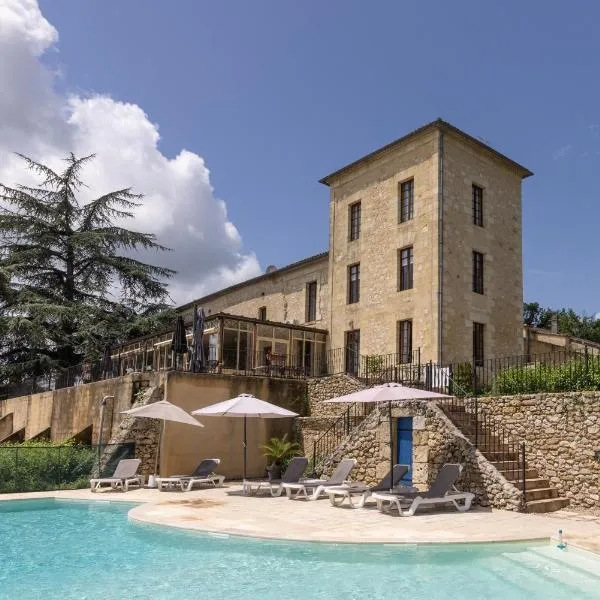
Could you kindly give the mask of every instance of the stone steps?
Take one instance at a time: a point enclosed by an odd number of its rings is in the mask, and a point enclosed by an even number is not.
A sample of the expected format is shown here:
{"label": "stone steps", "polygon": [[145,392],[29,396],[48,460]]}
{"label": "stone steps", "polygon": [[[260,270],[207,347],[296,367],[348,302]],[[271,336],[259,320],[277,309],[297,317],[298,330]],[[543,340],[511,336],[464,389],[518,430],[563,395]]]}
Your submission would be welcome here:
{"label": "stone steps", "polygon": [[557,511],[568,506],[569,504],[569,498],[556,497],[554,498],[527,501],[527,512],[532,513],[545,513]]}
{"label": "stone steps", "polygon": [[[477,448],[492,465],[514,486],[519,490],[523,490],[522,476],[520,472],[521,464],[520,452],[515,448],[516,442],[507,446],[505,436],[491,435],[486,429],[482,421],[476,421],[475,417],[460,406],[447,406],[443,409],[455,425],[473,444],[477,436]],[[525,464],[525,498],[527,512],[538,513],[552,512],[568,506],[570,499],[561,497],[557,489],[550,486],[550,482],[539,474],[538,470]]]}
{"label": "stone steps", "polygon": [[527,502],[538,500],[551,499],[559,497],[559,493],[557,489],[549,487],[547,488],[539,488],[526,491],[526,498]]}

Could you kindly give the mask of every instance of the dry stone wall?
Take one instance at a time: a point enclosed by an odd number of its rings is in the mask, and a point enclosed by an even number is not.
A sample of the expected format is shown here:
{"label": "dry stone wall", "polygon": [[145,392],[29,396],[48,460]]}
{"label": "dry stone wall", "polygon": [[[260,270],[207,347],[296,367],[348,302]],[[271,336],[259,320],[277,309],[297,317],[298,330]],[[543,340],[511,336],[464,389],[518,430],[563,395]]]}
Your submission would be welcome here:
{"label": "dry stone wall", "polygon": [[[433,402],[419,401],[394,403],[392,407],[392,419],[409,416],[413,418],[413,484],[422,489],[426,489],[434,479],[443,463],[457,462],[465,466],[457,487],[462,490],[474,492],[477,505],[516,511],[521,510],[522,496],[519,490],[507,481],[463,435]],[[390,451],[389,444],[389,411],[386,407],[375,409],[360,426],[353,430],[333,454],[322,463],[323,475],[328,476],[342,458],[356,458],[358,463],[352,474],[352,479],[365,482],[371,485],[381,480],[389,470]]]}
{"label": "dry stone wall", "polygon": [[299,438],[306,456],[312,459],[313,441],[319,438],[346,409],[345,405],[322,403],[326,400],[339,396],[351,393],[364,388],[363,384],[356,379],[344,374],[327,377],[307,380],[308,417],[298,418]]}
{"label": "dry stone wall", "polygon": [[540,476],[549,480],[552,487],[558,488],[561,496],[569,498],[571,507],[600,507],[600,462],[594,455],[600,448],[600,392],[575,392],[564,393],[479,398],[478,402],[490,417],[511,431],[526,444],[526,458],[528,465],[537,469]]}
{"label": "dry stone wall", "polygon": [[[154,473],[155,467],[156,452],[158,452],[158,443],[161,425],[160,421],[154,419],[136,418],[125,415],[118,425],[114,428],[108,445],[121,444],[128,442],[136,442],[136,458],[141,458],[140,473],[146,477]],[[163,396],[163,386],[152,386],[139,391],[131,408],[137,408],[161,400]],[[107,460],[108,456],[102,459]]]}

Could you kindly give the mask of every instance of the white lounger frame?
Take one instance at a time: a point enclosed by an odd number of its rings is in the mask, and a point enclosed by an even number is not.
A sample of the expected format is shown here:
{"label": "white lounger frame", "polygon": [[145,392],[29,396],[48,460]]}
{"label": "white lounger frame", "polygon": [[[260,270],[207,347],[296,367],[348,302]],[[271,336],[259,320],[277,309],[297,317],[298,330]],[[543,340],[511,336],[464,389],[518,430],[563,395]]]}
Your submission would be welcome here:
{"label": "white lounger frame", "polygon": [[109,484],[113,490],[119,490],[126,492],[128,491],[130,486],[141,487],[141,480],[139,476],[135,476],[137,477],[123,479],[119,478],[98,478],[90,480],[91,492],[95,492],[102,488],[102,484]]}
{"label": "white lounger frame", "polygon": [[329,488],[334,487],[339,488],[339,485],[334,486],[331,484],[327,484],[326,480],[305,480],[307,481],[296,483],[286,483],[281,486],[285,489],[288,499],[299,499],[303,497],[311,501],[317,500],[322,494],[326,493]]}
{"label": "white lounger frame", "polygon": [[[413,498],[408,498],[387,493],[377,492],[372,494],[372,498],[377,501],[377,508],[382,512],[388,512],[395,506],[401,516],[413,516],[417,510],[421,505],[452,503],[459,512],[465,512],[470,509],[474,494],[470,492],[451,491],[442,497],[431,497],[417,496]],[[402,503],[406,504],[410,501],[410,507],[402,509]],[[459,504],[462,500],[463,504]]]}
{"label": "white lounger frame", "polygon": [[226,476],[220,475],[209,475],[211,476],[198,478],[188,477],[173,477],[157,478],[157,484],[160,491],[164,491],[178,485],[183,492],[192,490],[194,485],[199,484],[209,484],[215,487],[222,487]]}
{"label": "white lounger frame", "polygon": [[243,493],[246,495],[258,495],[258,492],[262,489],[268,489],[272,497],[280,497],[284,489],[282,482],[272,482],[268,480],[257,480],[255,481],[243,480]]}
{"label": "white lounger frame", "polygon": [[[347,486],[335,486],[327,489],[326,492],[328,494],[330,502],[332,506],[341,506],[346,499],[352,508],[362,508],[367,500],[372,495],[372,491],[366,486],[357,486],[351,484]],[[356,504],[352,499],[358,496],[358,501]]]}

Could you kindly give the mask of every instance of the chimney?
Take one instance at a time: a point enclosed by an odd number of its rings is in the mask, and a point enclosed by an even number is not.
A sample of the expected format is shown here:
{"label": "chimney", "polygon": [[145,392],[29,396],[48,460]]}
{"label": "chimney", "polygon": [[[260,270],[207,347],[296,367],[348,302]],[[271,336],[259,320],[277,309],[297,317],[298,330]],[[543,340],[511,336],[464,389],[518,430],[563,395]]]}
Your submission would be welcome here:
{"label": "chimney", "polygon": [[551,317],[550,326],[550,331],[553,333],[558,333],[558,315],[554,312]]}

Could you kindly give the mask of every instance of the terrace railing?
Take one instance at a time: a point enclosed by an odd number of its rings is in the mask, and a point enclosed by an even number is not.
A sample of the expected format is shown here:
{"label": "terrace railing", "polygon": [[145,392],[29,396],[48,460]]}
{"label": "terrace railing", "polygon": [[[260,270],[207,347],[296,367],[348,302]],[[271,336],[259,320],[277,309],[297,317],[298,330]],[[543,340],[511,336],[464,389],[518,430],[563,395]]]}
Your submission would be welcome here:
{"label": "terrace railing", "polygon": [[314,475],[318,466],[324,459],[331,455],[346,437],[359,425],[360,425],[373,409],[373,404],[356,403],[348,406],[340,416],[334,420],[330,427],[323,432],[321,436],[313,441],[312,454],[312,471]]}

